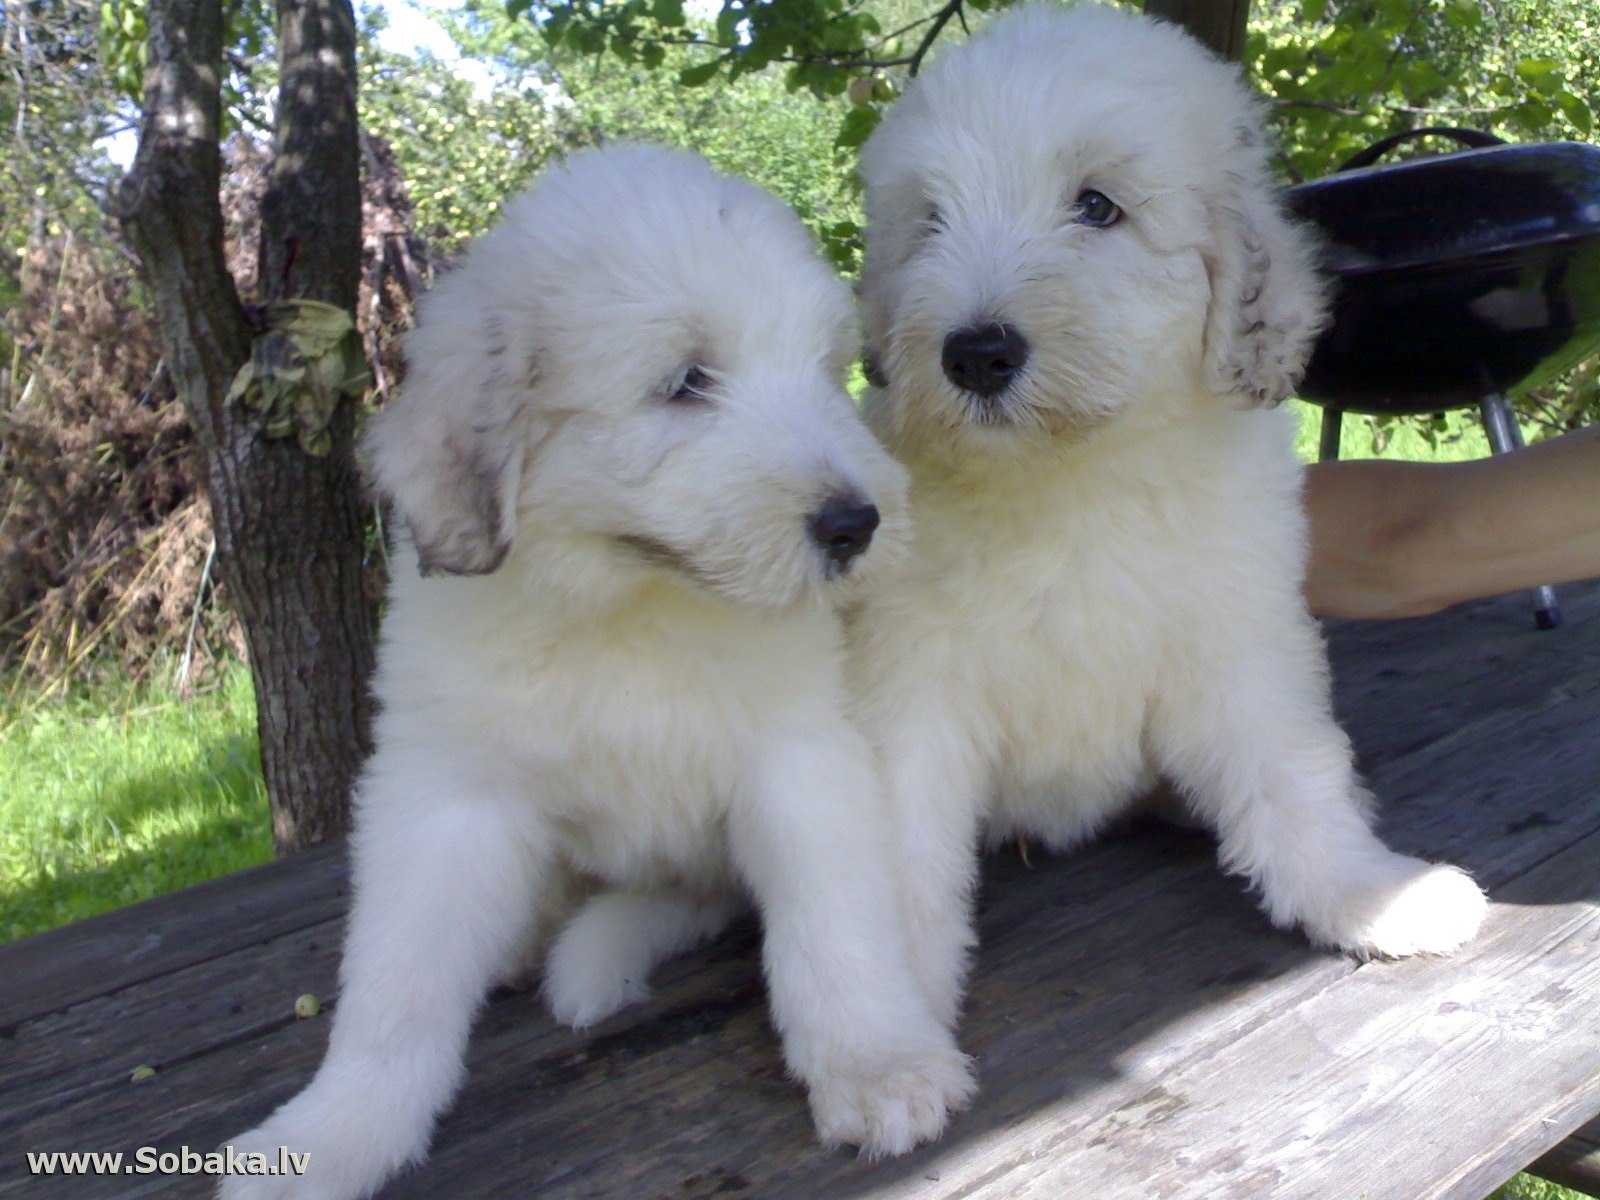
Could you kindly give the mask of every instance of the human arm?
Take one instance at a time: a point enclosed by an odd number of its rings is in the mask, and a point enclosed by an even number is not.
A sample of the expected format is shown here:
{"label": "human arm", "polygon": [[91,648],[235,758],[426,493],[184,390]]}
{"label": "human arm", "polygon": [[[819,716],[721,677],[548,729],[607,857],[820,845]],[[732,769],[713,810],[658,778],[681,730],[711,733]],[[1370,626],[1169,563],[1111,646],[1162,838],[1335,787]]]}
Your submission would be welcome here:
{"label": "human arm", "polygon": [[1423,615],[1470,599],[1538,586],[1600,576],[1600,427],[1589,427],[1506,455],[1460,463],[1431,464],[1368,460],[1316,464],[1306,469],[1304,497],[1311,523],[1311,555],[1304,593],[1313,612],[1329,617],[1390,618]]}

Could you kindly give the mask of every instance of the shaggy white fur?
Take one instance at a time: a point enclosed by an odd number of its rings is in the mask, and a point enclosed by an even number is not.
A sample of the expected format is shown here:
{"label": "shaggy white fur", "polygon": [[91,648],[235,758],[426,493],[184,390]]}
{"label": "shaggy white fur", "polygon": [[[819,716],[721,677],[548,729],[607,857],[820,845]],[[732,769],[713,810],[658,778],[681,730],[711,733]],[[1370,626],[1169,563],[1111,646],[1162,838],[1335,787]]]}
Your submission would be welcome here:
{"label": "shaggy white fur", "polygon": [[1302,926],[1315,941],[1371,957],[1449,951],[1474,934],[1486,910],[1482,893],[1462,871],[1393,853],[1375,837],[1347,740],[1332,717],[1323,645],[1300,596],[1306,542],[1290,416],[1259,407],[1282,398],[1298,379],[1324,311],[1307,238],[1276,210],[1257,109],[1233,71],[1176,29],[1107,8],[1041,5],[1007,12],[912,85],[863,150],[869,223],[864,278],[869,367],[888,384],[872,401],[872,420],[911,472],[917,554],[890,586],[874,593],[852,628],[855,681],[882,752],[906,849],[917,967],[941,1016],[955,1016],[972,936],[969,911],[981,825],[994,840],[1026,832],[1058,848],[1086,839],[1164,774],[1220,837],[1222,866],[1251,880],[1275,924]]}
{"label": "shaggy white fur", "polygon": [[698,159],[658,149],[622,147],[579,155],[544,178],[423,302],[405,393],[376,420],[364,444],[373,475],[410,532],[396,556],[378,671],[376,749],[359,785],[352,849],[355,893],[328,1056],[309,1087],[236,1145],[310,1152],[306,1179],[227,1179],[222,1196],[349,1200],[424,1155],[434,1121],[460,1083],[470,1022],[487,989],[563,927],[546,962],[546,995],[560,1020],[586,1025],[641,997],[655,960],[717,931],[750,894],[761,908],[771,1007],[790,1069],[806,1084],[820,1137],[894,1155],[935,1136],[971,1091],[970,1067],[922,996],[903,946],[881,788],[865,737],[846,719],[839,603],[905,545],[904,474],[861,423],[840,383],[854,350],[848,298],[789,209],[749,185],[716,176]]}

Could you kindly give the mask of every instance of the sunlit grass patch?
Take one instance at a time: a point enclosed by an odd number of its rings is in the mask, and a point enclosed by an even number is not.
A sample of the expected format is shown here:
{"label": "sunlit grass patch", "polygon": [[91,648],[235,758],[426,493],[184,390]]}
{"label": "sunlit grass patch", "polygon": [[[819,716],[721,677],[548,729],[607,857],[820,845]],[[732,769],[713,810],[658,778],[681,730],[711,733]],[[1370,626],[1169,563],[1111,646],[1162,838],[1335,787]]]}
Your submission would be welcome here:
{"label": "sunlit grass patch", "polygon": [[227,669],[216,689],[185,699],[159,684],[133,687],[114,679],[79,688],[64,697],[31,706],[26,692],[0,707],[0,940],[10,940],[268,860],[272,851],[266,796],[260,773],[252,689],[247,669]]}
{"label": "sunlit grass patch", "polygon": [[1583,1194],[1528,1174],[1520,1174],[1494,1193],[1488,1200],[1588,1200]]}

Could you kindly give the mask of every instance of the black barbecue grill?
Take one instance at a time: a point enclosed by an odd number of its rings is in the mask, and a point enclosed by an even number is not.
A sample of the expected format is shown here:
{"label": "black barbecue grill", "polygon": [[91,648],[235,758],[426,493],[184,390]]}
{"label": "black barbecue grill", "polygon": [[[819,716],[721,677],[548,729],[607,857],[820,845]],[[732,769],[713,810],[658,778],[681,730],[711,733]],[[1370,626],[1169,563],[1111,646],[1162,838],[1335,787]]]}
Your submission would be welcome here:
{"label": "black barbecue grill", "polygon": [[[1507,396],[1546,381],[1600,348],[1600,147],[1576,142],[1511,146],[1478,131],[1424,128],[1379,141],[1330,177],[1286,190],[1289,208],[1322,228],[1326,236],[1324,268],[1337,282],[1332,323],[1315,348],[1300,394],[1324,407],[1321,457],[1337,457],[1342,413],[1414,415],[1473,405],[1480,407],[1492,448],[1499,454],[1523,444]],[[1449,136],[1476,148],[1382,166],[1369,165],[1396,144],[1427,135]],[[1551,588],[1536,594],[1536,621],[1550,629],[1561,620]]]}

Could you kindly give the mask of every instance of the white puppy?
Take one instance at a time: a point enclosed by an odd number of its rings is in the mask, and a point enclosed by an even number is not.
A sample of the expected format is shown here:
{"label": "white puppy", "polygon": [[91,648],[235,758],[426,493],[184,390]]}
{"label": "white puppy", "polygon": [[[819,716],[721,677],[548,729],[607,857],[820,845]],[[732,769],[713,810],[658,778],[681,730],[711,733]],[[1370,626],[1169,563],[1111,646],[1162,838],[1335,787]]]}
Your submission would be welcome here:
{"label": "white puppy", "polygon": [[577,156],[520,199],[423,303],[405,393],[375,421],[364,446],[375,478],[410,532],[396,556],[377,679],[376,749],[359,785],[352,848],[355,893],[328,1056],[310,1086],[238,1145],[310,1153],[306,1179],[226,1180],[223,1196],[359,1197],[425,1152],[434,1120],[460,1084],[469,1025],[487,989],[578,909],[546,960],[546,991],[560,1020],[585,1025],[640,997],[652,962],[719,929],[747,889],[761,908],[772,1010],[790,1068],[807,1086],[820,1137],[891,1155],[935,1136],[972,1088],[969,1067],[923,997],[903,948],[882,795],[866,739],[846,719],[838,600],[905,542],[904,474],[861,423],[840,383],[854,350],[848,297],[791,211],[750,185],[719,177],[695,157],[626,146]]}
{"label": "white puppy", "polygon": [[942,1016],[955,1014],[971,936],[968,911],[981,823],[995,840],[1027,832],[1060,849],[1088,837],[1164,774],[1220,837],[1222,866],[1251,880],[1275,924],[1301,926],[1317,942],[1375,957],[1454,949],[1477,930],[1486,902],[1465,873],[1391,852],[1371,832],[1368,800],[1353,773],[1349,743],[1333,719],[1320,633],[1300,597],[1306,542],[1290,415],[1261,409],[1291,391],[1325,312],[1307,241],[1275,208],[1257,110],[1233,71],[1176,29],[1110,9],[1033,6],[1005,14],[910,87],[863,150],[869,224],[864,278],[869,370],[888,384],[872,401],[872,419],[911,472],[917,554],[897,582],[871,599],[852,632],[866,716],[885,753],[893,804],[909,845],[916,964]]}

